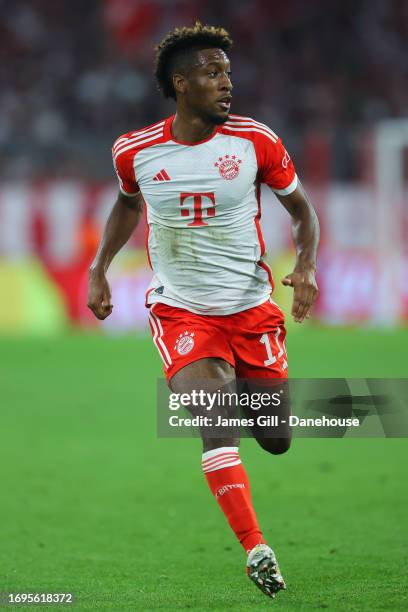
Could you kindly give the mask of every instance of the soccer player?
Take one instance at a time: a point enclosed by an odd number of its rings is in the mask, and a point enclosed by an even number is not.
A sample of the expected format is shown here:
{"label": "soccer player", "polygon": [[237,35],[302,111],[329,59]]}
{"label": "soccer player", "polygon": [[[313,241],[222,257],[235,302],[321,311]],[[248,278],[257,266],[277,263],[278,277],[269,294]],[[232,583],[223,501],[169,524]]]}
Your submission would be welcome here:
{"label": "soccer player", "polygon": [[[317,293],[315,274],[319,229],[316,215],[295,172],[294,166],[279,137],[269,127],[251,118],[230,113],[232,85],[228,55],[232,42],[226,30],[197,24],[193,27],[176,29],[166,35],[157,48],[155,75],[162,94],[175,100],[177,113],[152,125],[121,135],[113,145],[113,160],[119,183],[119,194],[109,218],[89,276],[89,306],[97,318],[104,319],[112,312],[111,293],[106,274],[113,257],[132,235],[144,208],[147,221],[147,256],[154,275],[146,295],[151,330],[171,391],[178,393],[191,392],[197,379],[216,381],[217,389],[235,377],[267,380],[287,378],[284,315],[272,298],[273,282],[270,270],[264,259],[265,247],[260,227],[260,185],[266,182],[291,216],[296,258],[295,269],[281,281],[294,289],[292,316],[299,323],[308,317]],[[251,500],[248,478],[239,454],[239,440],[235,437],[215,438],[203,433],[202,467],[210,489],[247,554],[247,574],[264,593],[272,597],[285,586],[273,551],[264,541]],[[291,440],[287,437],[257,439],[264,449],[274,454],[284,453],[288,448]],[[254,94],[261,95],[262,82]]]}

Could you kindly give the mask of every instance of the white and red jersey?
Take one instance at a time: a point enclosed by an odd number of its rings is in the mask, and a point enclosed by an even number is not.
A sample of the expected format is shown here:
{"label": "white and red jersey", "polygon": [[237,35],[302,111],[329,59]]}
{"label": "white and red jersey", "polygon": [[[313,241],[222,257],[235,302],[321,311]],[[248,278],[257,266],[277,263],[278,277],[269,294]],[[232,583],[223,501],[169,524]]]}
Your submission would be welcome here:
{"label": "white and red jersey", "polygon": [[288,195],[296,189],[297,179],[293,164],[279,137],[265,125],[247,117],[230,115],[227,122],[216,127],[212,135],[203,141],[191,144],[176,141],[171,134],[172,116],[146,128],[123,135],[116,140],[113,147],[113,158],[122,194],[132,196],[140,191],[145,202],[147,217],[147,246],[149,262],[155,273],[147,293],[147,305],[160,302],[199,314],[224,315],[235,313],[257,306],[267,300],[273,289],[272,274],[264,261],[265,247],[260,227],[260,184],[266,182],[277,194]]}

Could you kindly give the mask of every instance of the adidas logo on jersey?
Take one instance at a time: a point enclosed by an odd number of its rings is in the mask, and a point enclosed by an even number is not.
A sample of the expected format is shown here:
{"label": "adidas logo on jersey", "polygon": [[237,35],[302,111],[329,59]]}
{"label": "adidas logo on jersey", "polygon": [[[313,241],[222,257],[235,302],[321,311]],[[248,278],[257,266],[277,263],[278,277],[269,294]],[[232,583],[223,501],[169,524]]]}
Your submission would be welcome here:
{"label": "adidas logo on jersey", "polygon": [[165,169],[163,169],[157,173],[153,178],[153,181],[167,181],[171,180]]}

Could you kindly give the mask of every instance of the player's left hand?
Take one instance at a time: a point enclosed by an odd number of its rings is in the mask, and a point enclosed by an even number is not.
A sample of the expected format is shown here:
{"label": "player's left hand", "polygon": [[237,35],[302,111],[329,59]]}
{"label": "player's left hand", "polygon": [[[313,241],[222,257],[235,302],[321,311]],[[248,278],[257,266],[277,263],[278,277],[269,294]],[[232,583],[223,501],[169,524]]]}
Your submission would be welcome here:
{"label": "player's left hand", "polygon": [[295,322],[301,323],[310,316],[310,311],[316,299],[318,292],[318,288],[315,277],[315,270],[296,270],[293,272],[285,276],[282,280],[282,284],[285,286],[291,286],[294,290],[294,295],[292,309],[291,313]]}

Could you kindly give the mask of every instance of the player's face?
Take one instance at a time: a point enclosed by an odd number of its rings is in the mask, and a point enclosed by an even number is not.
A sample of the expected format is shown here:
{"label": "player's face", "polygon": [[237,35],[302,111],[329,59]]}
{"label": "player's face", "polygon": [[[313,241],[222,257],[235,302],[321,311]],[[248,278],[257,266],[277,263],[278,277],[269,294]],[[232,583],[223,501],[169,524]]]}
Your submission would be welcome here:
{"label": "player's face", "polygon": [[225,52],[220,49],[205,49],[196,52],[196,60],[186,79],[185,101],[191,110],[207,121],[217,124],[223,124],[228,118],[230,108],[232,84],[231,81],[230,62]]}

